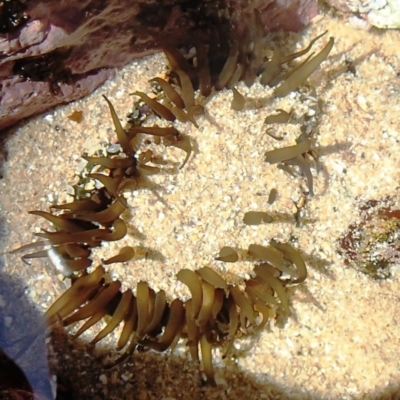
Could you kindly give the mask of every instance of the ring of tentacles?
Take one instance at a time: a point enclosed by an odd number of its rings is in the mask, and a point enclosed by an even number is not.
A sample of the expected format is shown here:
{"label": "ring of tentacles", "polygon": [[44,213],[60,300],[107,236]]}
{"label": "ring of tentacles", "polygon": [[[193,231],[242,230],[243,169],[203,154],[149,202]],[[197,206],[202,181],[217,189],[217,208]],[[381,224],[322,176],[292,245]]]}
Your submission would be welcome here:
{"label": "ring of tentacles", "polygon": [[[105,325],[91,341],[96,343],[117,329],[120,335],[115,348],[122,353],[119,362],[138,350],[153,350],[161,352],[174,348],[180,338],[186,344],[193,359],[201,364],[208,381],[214,382],[212,351],[214,347],[222,346],[224,356],[228,356],[236,337],[261,330],[270,319],[282,314],[288,316],[290,312],[286,286],[303,282],[307,275],[306,266],[299,251],[289,244],[271,240],[268,246],[249,244],[247,255],[254,263],[254,275],[240,286],[227,283],[223,276],[209,267],[204,267],[197,270],[181,269],[176,278],[188,287],[191,296],[186,302],[178,298],[168,299],[164,290],[156,292],[145,282],[138,282],[135,290],[121,291],[121,281],[110,279],[103,265],[134,260],[136,251],[130,246],[121,248],[119,253],[97,266],[92,265],[91,252],[103,242],[118,241],[127,234],[127,226],[121,216],[128,207],[123,192],[139,190],[151,176],[160,172],[162,166],[148,164],[154,162],[151,150],[138,153],[143,137],[152,138],[154,143],[177,147],[187,153],[181,169],[192,154],[191,139],[173,127],[143,126],[139,123],[124,129],[110,101],[106,97],[117,136],[118,152],[107,153],[99,157],[84,157],[97,171],[86,176],[101,183],[89,193],[77,194],[73,203],[52,205],[50,212],[38,211],[29,212],[47,219],[53,226],[53,230],[36,234],[48,248],[22,256],[23,261],[38,257],[49,257],[60,271],[71,278],[72,285],[51,306],[44,315],[50,325],[60,321],[66,326],[84,320],[77,332],[77,336],[107,317]],[[255,12],[253,30],[219,44],[220,53],[218,67],[212,67],[212,46],[194,42],[195,56],[186,59],[180,51],[159,39],[170,65],[169,79],[154,78],[161,91],[157,99],[142,92],[136,92],[151,113],[172,123],[176,119],[197,125],[195,116],[203,111],[208,98],[217,91],[228,88],[234,91],[233,109],[242,109],[246,99],[234,88],[237,82],[242,79],[250,86],[259,75],[262,84],[277,85],[275,96],[284,96],[300,86],[327,56],[333,45],[332,37],[320,53],[289,69],[281,67],[307,53],[317,38],[303,51],[285,57],[278,48],[269,59],[264,56],[262,46],[262,29],[259,15]],[[312,152],[312,137],[302,133],[295,145],[267,152],[265,161],[301,167],[312,195],[312,179],[306,155]],[[223,247],[218,259],[223,262],[236,262],[239,256],[234,248]],[[247,223],[256,224],[265,221],[264,213],[247,213]],[[36,242],[21,248],[25,250],[37,246]]]}

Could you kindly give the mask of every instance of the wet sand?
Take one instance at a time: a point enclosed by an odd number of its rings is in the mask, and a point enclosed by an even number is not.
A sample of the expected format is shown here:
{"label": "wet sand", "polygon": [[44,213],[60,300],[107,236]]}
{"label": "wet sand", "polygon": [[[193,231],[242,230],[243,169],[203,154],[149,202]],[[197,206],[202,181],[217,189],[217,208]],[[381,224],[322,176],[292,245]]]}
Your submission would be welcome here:
{"label": "wet sand", "polygon": [[[273,324],[256,336],[237,340],[234,359],[222,360],[218,350],[215,354],[217,387],[203,386],[196,365],[189,361],[186,349],[180,346],[173,355],[137,354],[133,361],[110,370],[102,369],[103,357],[112,357],[115,336],[100,342],[96,349],[86,346],[94,334],[89,332],[76,341],[61,333],[56,336],[63,347],[58,353],[60,375],[72,377],[75,385],[92,398],[183,399],[264,399],[385,399],[400,391],[400,336],[398,309],[400,279],[394,264],[391,278],[377,281],[346,264],[338,252],[338,240],[347,233],[349,225],[360,221],[359,207],[367,201],[390,198],[393,207],[399,209],[400,155],[399,79],[400,63],[397,48],[400,38],[399,31],[357,31],[342,20],[326,15],[300,34],[291,34],[286,42],[289,51],[304,48],[312,38],[326,30],[329,34],[314,45],[317,50],[333,35],[336,43],[328,59],[308,80],[310,89],[279,99],[271,98],[272,90],[255,83],[250,89],[240,83],[238,90],[252,100],[244,111],[234,112],[230,107],[232,93],[221,91],[207,105],[207,112],[213,118],[198,117],[199,130],[188,124],[176,124],[177,128],[195,139],[196,151],[184,169],[153,177],[155,182],[164,188],[159,193],[162,201],[150,190],[139,191],[128,198],[132,213],[132,225],[142,233],[141,239],[130,234],[122,243],[106,245],[94,255],[97,260],[116,253],[118,247],[128,244],[152,248],[163,256],[110,267],[110,275],[132,289],[140,279],[148,281],[154,289],[164,289],[171,298],[186,296],[185,287],[177,282],[175,275],[182,268],[198,268],[207,264],[227,276],[232,273],[247,278],[252,268],[247,263],[225,264],[213,260],[222,246],[232,246],[246,249],[251,243],[266,244],[272,239],[291,242],[300,249],[308,265],[309,275],[305,283],[290,289],[292,316],[283,325]],[[2,218],[6,221],[7,232],[2,237],[4,252],[33,241],[32,234],[47,226],[45,221],[26,213],[30,210],[47,210],[51,204],[69,200],[72,186],[82,166],[81,154],[106,147],[115,140],[111,118],[101,93],[109,97],[121,119],[131,112],[133,103],[132,92],[150,90],[148,80],[165,70],[165,57],[159,54],[133,63],[118,72],[116,78],[85,99],[34,118],[13,129],[7,141],[8,159],[4,165],[5,175],[0,182]],[[313,170],[315,196],[309,196],[301,214],[302,223],[297,227],[293,217],[294,205],[307,190],[305,179],[299,175],[293,177],[264,161],[264,153],[276,147],[294,144],[305,115],[313,116],[316,100],[321,100],[322,108],[314,118],[318,130],[317,143],[322,167],[318,174]],[[31,266],[24,265],[18,256],[5,253],[3,272],[22,280],[27,285],[26,294],[43,312],[68,286],[48,260],[34,260]],[[285,138],[280,143],[265,134],[264,118],[280,108],[293,111],[293,123],[274,127],[276,134]],[[275,216],[277,222],[253,227],[243,225],[243,214],[251,210],[265,210]],[[176,166],[184,160],[184,152],[165,147],[162,154]],[[266,202],[271,188],[278,190],[278,198],[272,206]],[[75,111],[83,111],[83,122],[77,123],[67,118]]]}

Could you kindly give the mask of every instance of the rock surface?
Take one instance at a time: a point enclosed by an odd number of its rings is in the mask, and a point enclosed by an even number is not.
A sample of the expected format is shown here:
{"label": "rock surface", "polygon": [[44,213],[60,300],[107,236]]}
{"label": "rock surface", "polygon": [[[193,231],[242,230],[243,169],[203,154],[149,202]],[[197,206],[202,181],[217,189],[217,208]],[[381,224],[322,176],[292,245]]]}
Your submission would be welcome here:
{"label": "rock surface", "polygon": [[349,21],[355,28],[366,30],[373,26],[383,29],[396,29],[400,27],[400,0],[328,0],[327,2],[333,7],[346,14],[350,15]]}
{"label": "rock surface", "polygon": [[[113,75],[112,68],[124,66],[135,58],[142,57],[154,51],[157,47],[156,35],[167,36],[169,41],[177,45],[184,44],[194,34],[199,34],[207,13],[219,11],[223,8],[234,14],[239,22],[242,9],[242,2],[233,0],[222,0],[213,4],[200,0],[163,0],[161,7],[157,1],[101,0],[43,0],[17,1],[11,0],[4,3],[0,18],[0,129],[4,129],[24,118],[43,111],[58,104],[72,101],[87,95]],[[317,0],[255,0],[247,6],[259,9],[266,31],[279,29],[298,30],[305,26],[317,13]]]}

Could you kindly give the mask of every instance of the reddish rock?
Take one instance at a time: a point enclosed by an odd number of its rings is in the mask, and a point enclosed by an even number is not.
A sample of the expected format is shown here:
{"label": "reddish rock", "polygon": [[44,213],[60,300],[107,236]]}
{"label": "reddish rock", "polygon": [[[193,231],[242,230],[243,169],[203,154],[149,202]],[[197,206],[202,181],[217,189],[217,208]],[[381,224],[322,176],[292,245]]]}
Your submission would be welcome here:
{"label": "reddish rock", "polygon": [[160,0],[149,1],[143,0],[10,0],[4,2],[0,14],[0,129],[10,126],[23,118],[43,111],[58,104],[72,101],[87,95],[113,75],[113,68],[122,66],[137,58],[153,52],[157,47],[156,37],[160,35],[175,45],[185,44],[194,35],[201,36],[205,24],[209,24],[209,14],[215,14],[224,8],[239,21],[243,5],[259,9],[266,31],[279,29],[298,30],[307,24],[317,12],[317,0],[255,0],[251,3],[237,0],[220,0],[212,2],[197,0],[163,0],[160,6]]}
{"label": "reddish rock", "polygon": [[298,31],[308,25],[311,19],[317,15],[318,11],[318,2],[311,0],[256,0],[254,6],[254,7],[261,11],[262,19],[267,31],[270,31],[282,29],[289,31]]}

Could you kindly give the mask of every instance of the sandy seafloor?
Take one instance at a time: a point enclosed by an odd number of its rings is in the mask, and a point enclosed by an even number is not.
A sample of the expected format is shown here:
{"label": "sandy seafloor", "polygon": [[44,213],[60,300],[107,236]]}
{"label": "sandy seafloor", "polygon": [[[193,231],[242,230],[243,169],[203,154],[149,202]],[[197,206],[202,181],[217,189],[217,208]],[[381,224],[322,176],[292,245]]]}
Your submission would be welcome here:
{"label": "sandy seafloor", "polygon": [[[275,126],[277,134],[284,135],[284,142],[277,142],[265,134],[264,118],[277,108],[292,109],[299,119],[312,104],[309,90],[273,100],[272,90],[255,83],[250,89],[241,84],[238,88],[245,95],[265,102],[254,101],[241,113],[230,109],[231,93],[223,90],[206,105],[211,118],[198,117],[199,130],[188,124],[175,125],[195,140],[197,150],[183,170],[153,178],[165,189],[160,191],[161,201],[150,191],[142,190],[129,199],[132,209],[132,223],[144,236],[140,240],[131,236],[123,242],[152,248],[162,254],[164,260],[143,260],[111,267],[113,277],[122,280],[125,286],[132,287],[140,280],[147,280],[155,288],[165,289],[170,296],[185,296],[185,288],[177,283],[175,275],[180,268],[198,268],[208,264],[223,274],[236,273],[246,278],[252,268],[244,263],[224,264],[212,260],[221,247],[226,245],[247,248],[250,243],[267,244],[270,238],[294,243],[301,251],[307,263],[309,274],[306,282],[290,290],[292,315],[283,326],[272,325],[257,336],[237,341],[235,358],[222,361],[218,351],[215,355],[217,387],[203,385],[196,365],[188,360],[188,355],[182,346],[172,355],[138,354],[133,361],[110,370],[102,369],[104,355],[112,357],[113,338],[105,340],[94,349],[85,345],[94,334],[83,335],[78,341],[60,333],[54,345],[53,369],[66,380],[70,379],[83,398],[104,399],[371,399],[396,398],[400,396],[400,332],[399,301],[400,277],[394,269],[392,278],[378,281],[345,264],[337,252],[338,239],[346,233],[349,225],[359,220],[358,206],[371,199],[380,200],[390,196],[399,209],[398,193],[400,184],[400,84],[399,31],[358,31],[337,17],[325,15],[302,33],[288,35],[288,53],[305,47],[312,38],[327,29],[329,33],[314,46],[319,50],[331,35],[336,40],[329,58],[308,80],[324,106],[319,119],[317,142],[322,168],[318,175],[313,169],[315,196],[309,197],[302,213],[303,223],[297,228],[293,218],[294,204],[307,189],[302,176],[293,177],[264,161],[264,152],[273,148],[293,144],[300,131],[300,123]],[[4,222],[2,245],[5,252],[33,240],[32,233],[48,226],[44,220],[27,214],[27,210],[47,210],[52,202],[66,201],[83,152],[91,152],[115,139],[107,106],[100,94],[107,94],[122,120],[132,110],[133,100],[129,94],[137,90],[149,91],[147,80],[165,70],[165,58],[159,54],[133,63],[118,72],[116,78],[85,99],[34,118],[11,130],[6,143],[8,156],[0,186],[1,196],[0,212]],[[26,294],[43,312],[68,285],[46,259],[34,260],[31,266],[24,265],[18,256],[5,253],[3,272],[23,281]],[[281,221],[252,228],[242,223],[244,211],[265,209]],[[165,158],[177,165],[185,156],[180,150],[162,149]],[[76,110],[83,110],[83,121],[78,123],[66,118]],[[278,198],[272,206],[266,202],[271,188],[277,188]],[[356,73],[350,72],[345,60],[353,62]],[[116,250],[109,246],[103,252],[113,255]]]}

